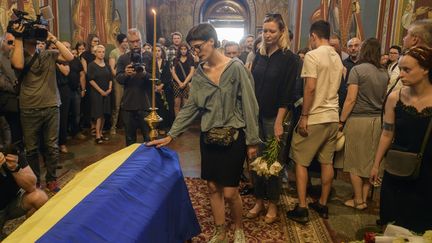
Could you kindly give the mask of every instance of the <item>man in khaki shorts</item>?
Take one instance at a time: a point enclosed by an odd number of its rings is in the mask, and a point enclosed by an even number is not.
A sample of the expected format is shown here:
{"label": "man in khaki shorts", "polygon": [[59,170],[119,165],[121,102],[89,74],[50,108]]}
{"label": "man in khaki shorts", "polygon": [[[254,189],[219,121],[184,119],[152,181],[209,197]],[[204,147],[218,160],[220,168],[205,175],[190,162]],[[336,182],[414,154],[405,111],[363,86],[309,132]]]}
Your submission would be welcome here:
{"label": "man in khaki shorts", "polygon": [[321,164],[322,193],[319,200],[308,205],[311,208],[318,212],[321,217],[328,218],[328,209],[326,205],[331,188],[333,173],[333,167],[332,162],[335,149],[339,118],[338,111],[339,107],[338,102],[338,91],[342,75],[343,66],[340,58],[337,52],[329,45],[330,31],[330,26],[328,22],[324,21],[318,21],[313,23],[310,29],[310,42],[313,50],[307,53],[305,57],[301,76],[305,79],[302,113],[298,124],[292,138],[290,156],[296,162],[296,179],[299,202],[294,209],[287,212],[287,217],[297,222],[305,224],[309,221],[307,205],[306,204],[306,189],[308,176],[307,168],[316,155]]}

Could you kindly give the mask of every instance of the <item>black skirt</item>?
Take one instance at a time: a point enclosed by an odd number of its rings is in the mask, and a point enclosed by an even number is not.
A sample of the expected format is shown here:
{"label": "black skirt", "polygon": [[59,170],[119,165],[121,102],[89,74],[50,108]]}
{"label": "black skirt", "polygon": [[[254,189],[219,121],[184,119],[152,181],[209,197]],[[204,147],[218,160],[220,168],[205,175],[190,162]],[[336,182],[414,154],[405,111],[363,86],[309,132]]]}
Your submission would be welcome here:
{"label": "black skirt", "polygon": [[246,148],[245,135],[242,129],[239,129],[239,135],[236,141],[233,142],[230,146],[224,147],[216,145],[208,145],[203,142],[203,137],[204,133],[201,133],[200,140],[201,162],[201,178],[205,180],[214,182],[219,185],[226,187],[238,187],[243,168],[243,164],[246,157]]}

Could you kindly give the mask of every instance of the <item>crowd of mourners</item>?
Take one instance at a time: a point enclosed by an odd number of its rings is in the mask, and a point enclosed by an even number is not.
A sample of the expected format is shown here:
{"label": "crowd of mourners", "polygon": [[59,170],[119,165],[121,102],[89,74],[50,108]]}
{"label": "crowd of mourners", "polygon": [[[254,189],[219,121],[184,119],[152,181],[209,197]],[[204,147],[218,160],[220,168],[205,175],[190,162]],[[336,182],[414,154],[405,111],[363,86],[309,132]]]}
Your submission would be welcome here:
{"label": "crowd of mourners", "polygon": [[[89,34],[87,41],[61,41],[48,31],[47,41],[24,38],[20,35],[24,27],[18,24],[14,26],[14,33],[6,33],[1,37],[0,60],[0,170],[0,228],[9,219],[25,214],[30,215],[49,199],[41,187],[41,160],[46,167],[45,181],[47,191],[59,192],[56,173],[61,153],[69,153],[67,145],[70,138],[85,140],[93,136],[95,146],[109,142],[110,137],[123,127],[126,146],[136,143],[138,129],[148,146],[165,146],[182,134],[193,121],[200,120],[201,177],[207,181],[215,226],[214,236],[208,242],[228,242],[225,214],[225,201],[230,206],[234,227],[234,242],[245,242],[242,219],[259,220],[262,213],[268,225],[280,220],[278,206],[285,170],[294,170],[298,203],[286,213],[287,218],[302,224],[309,223],[309,208],[325,219],[338,212],[329,212],[327,204],[336,170],[348,173],[353,193],[343,204],[356,210],[367,209],[371,188],[381,185],[379,226],[394,223],[417,232],[432,229],[432,192],[432,141],[431,135],[432,98],[432,21],[419,19],[410,26],[401,46],[393,45],[385,51],[377,38],[361,39],[353,36],[345,45],[337,35],[332,35],[327,21],[317,21],[310,26],[309,46],[293,54],[290,43],[293,37],[280,14],[267,14],[263,22],[263,29],[259,36],[247,35],[239,42],[219,41],[214,27],[208,23],[194,26],[184,39],[180,32],[174,32],[169,39],[160,37],[155,48],[142,40],[141,32],[134,28],[117,35],[117,46],[108,52],[108,47],[101,44],[97,35]],[[249,170],[248,164],[263,153],[265,142],[275,137],[283,147],[280,158],[284,163],[284,170],[277,176],[264,176]],[[149,142],[149,128],[144,119],[152,105],[152,53],[156,55],[156,105],[163,120],[159,127],[160,139]],[[385,156],[388,150],[420,155],[417,168],[406,175],[396,174],[390,165],[404,159],[402,154],[396,162]],[[321,176],[321,196],[307,204],[308,174],[314,165],[319,168]],[[241,195],[253,193],[256,204],[243,216]],[[239,189],[240,180],[246,181],[246,187]],[[219,134],[220,141],[212,135]]]}

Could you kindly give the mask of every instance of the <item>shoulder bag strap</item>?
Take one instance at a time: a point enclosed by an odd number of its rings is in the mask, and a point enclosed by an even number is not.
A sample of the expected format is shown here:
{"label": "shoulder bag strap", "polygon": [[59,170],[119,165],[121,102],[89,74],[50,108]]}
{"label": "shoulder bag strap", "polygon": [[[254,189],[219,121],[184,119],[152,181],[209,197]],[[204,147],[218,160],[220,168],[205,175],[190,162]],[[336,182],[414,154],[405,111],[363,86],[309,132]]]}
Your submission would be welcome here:
{"label": "shoulder bag strap", "polygon": [[19,76],[17,80],[17,84],[15,89],[16,89],[18,95],[20,93],[21,83],[23,80],[25,75],[30,71],[31,67],[34,63],[39,55],[39,53],[37,50],[29,62],[26,64],[25,65]]}
{"label": "shoulder bag strap", "polygon": [[423,157],[423,155],[426,148],[426,146],[428,142],[430,135],[432,131],[432,118],[431,116],[429,124],[427,128],[426,133],[421,146],[420,153],[419,151],[418,156],[421,160]]}
{"label": "shoulder bag strap", "polygon": [[181,61],[180,62],[180,58],[178,64],[179,65],[182,72],[182,75],[183,73],[185,80],[187,77],[187,76],[185,72],[184,68]]}

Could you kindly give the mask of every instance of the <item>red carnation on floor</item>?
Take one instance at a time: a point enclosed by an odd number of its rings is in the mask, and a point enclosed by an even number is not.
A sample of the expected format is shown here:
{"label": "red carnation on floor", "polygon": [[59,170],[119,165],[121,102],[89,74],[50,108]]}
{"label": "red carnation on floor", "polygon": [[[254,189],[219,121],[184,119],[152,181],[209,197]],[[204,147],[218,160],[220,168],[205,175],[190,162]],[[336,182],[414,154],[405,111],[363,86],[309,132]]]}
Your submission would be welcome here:
{"label": "red carnation on floor", "polygon": [[376,233],[372,232],[366,232],[364,236],[364,239],[365,243],[375,243],[375,241]]}

